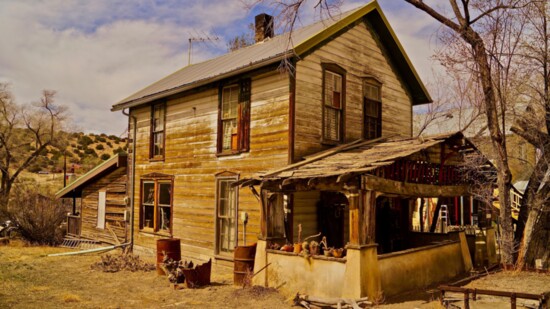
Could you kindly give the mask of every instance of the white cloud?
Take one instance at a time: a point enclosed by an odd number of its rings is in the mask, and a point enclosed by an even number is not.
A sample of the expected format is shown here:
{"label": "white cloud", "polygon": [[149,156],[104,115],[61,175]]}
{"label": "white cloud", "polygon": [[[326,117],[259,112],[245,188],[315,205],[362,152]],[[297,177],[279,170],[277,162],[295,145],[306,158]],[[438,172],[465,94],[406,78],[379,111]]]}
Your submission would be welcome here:
{"label": "white cloud", "polygon": [[[22,103],[38,100],[42,89],[53,89],[58,91],[57,102],[68,105],[76,123],[80,130],[120,134],[127,128],[127,119],[119,113],[110,112],[111,105],[187,64],[187,43],[190,36],[220,36],[220,42],[193,45],[193,63],[204,60],[225,51],[225,39],[248,31],[247,26],[253,19],[240,0],[180,1],[176,0],[154,1],[97,0],[93,1],[67,1],[63,0],[31,1],[1,0],[0,5],[0,81],[9,81],[18,101]],[[431,19],[410,5],[405,4],[396,6],[394,2],[380,1],[390,22],[423,79],[427,79],[432,64],[429,60],[433,47],[429,41],[435,27]],[[365,3],[365,1],[347,0],[342,10]],[[302,19],[307,24],[316,17],[313,10]]]}
{"label": "white cloud", "polygon": [[[152,8],[150,2],[142,2],[142,8],[133,1],[112,2],[108,1],[76,2],[58,1],[38,2],[2,1],[0,5],[0,35],[3,39],[0,48],[0,80],[10,82],[14,93],[19,102],[30,102],[38,99],[42,89],[58,90],[57,101],[69,106],[74,121],[81,130],[119,134],[126,129],[126,118],[119,113],[110,112],[111,105],[147,85],[187,64],[187,40],[190,34],[207,33],[217,25],[226,26],[240,15],[230,13],[242,10],[238,3],[221,5],[211,2],[208,7],[200,7],[200,2],[196,2],[190,7],[181,2],[173,2],[179,6],[172,8],[167,4]],[[220,50],[205,49],[205,45],[195,45],[194,63],[211,57]],[[155,11],[142,12],[150,9],[159,9]]]}

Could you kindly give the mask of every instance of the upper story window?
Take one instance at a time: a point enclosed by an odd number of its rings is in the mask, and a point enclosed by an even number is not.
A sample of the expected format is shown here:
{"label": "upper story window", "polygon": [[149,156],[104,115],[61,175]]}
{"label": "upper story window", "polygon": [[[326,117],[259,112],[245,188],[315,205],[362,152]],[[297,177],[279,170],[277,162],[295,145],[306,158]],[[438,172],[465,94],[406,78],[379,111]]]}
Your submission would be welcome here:
{"label": "upper story window", "polygon": [[346,79],[345,70],[334,64],[323,64],[323,108],[322,137],[323,142],[336,143],[343,141],[344,125],[345,93],[345,83]]}
{"label": "upper story window", "polygon": [[218,154],[228,154],[244,152],[249,150],[250,141],[250,107],[251,85],[250,79],[245,79],[238,83],[225,86],[221,89],[220,100],[218,134],[218,143],[217,148]]}
{"label": "upper story window", "polygon": [[363,87],[363,103],[364,119],[363,138],[368,140],[381,137],[382,123],[382,113],[381,90],[381,83],[371,78],[364,80]]}
{"label": "upper story window", "polygon": [[171,234],[172,228],[172,206],[173,178],[168,175],[162,175],[146,175],[146,177],[142,179],[141,186],[140,220],[140,229],[146,231]]}
{"label": "upper story window", "polygon": [[151,121],[150,144],[150,159],[163,159],[165,151],[165,125],[166,103],[160,103],[152,105],[151,116]]}

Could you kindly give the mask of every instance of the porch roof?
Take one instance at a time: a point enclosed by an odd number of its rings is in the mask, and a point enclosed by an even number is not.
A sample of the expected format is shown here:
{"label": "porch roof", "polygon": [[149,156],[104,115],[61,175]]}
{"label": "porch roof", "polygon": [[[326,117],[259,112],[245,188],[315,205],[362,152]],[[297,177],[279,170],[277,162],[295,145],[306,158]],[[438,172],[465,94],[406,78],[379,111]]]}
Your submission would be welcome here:
{"label": "porch roof", "polygon": [[453,142],[460,147],[460,151],[476,151],[475,147],[459,132],[415,138],[407,138],[385,137],[372,140],[359,140],[327,150],[305,158],[305,160],[282,168],[255,175],[241,180],[237,184],[243,186],[259,184],[263,181],[273,181],[293,179],[306,179],[338,177],[338,182],[351,176],[366,173],[379,167],[389,165],[400,159],[404,158],[438,144],[449,142]]}

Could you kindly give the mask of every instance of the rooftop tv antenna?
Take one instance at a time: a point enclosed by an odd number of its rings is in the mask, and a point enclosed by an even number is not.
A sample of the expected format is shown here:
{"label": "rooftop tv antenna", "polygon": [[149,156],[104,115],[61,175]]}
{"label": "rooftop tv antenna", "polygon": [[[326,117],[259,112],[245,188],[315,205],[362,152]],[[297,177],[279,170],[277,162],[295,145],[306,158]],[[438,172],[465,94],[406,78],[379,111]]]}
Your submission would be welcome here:
{"label": "rooftop tv antenna", "polygon": [[191,36],[188,40],[189,44],[188,45],[188,65],[192,64],[191,63],[192,51],[192,46],[193,42],[207,42],[218,41],[219,39],[219,37],[215,36],[214,37],[206,36]]}

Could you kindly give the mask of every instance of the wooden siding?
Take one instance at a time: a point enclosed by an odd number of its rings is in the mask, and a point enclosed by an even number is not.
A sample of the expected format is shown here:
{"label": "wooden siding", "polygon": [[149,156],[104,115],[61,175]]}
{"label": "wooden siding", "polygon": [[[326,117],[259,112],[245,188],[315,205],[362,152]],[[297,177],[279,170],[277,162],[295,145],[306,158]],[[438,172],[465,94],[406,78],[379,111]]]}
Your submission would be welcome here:
{"label": "wooden siding", "polygon": [[294,160],[298,160],[302,157],[327,148],[321,145],[322,115],[322,63],[336,63],[347,71],[346,77],[345,134],[345,143],[362,137],[363,115],[362,82],[365,75],[374,76],[382,82],[382,136],[396,135],[407,137],[412,135],[412,101],[405,86],[386,56],[384,50],[373,34],[364,23],[360,23],[317,49],[297,63],[296,70],[296,111],[295,134],[295,151]]}
{"label": "wooden siding", "polygon": [[298,242],[298,224],[302,224],[302,240],[307,237],[319,233],[317,214],[317,207],[320,197],[320,191],[306,191],[304,192],[298,192],[294,193],[293,218],[293,234],[294,242]]}
{"label": "wooden siding", "polygon": [[[129,235],[129,230],[124,218],[124,212],[126,208],[125,198],[127,195],[126,189],[127,185],[126,167],[119,168],[87,186],[82,190],[81,215],[82,220],[81,227],[81,236],[114,244],[116,241],[112,234],[107,227],[111,228],[120,242],[125,242]],[[106,191],[106,200],[105,219],[106,229],[97,229],[98,204],[99,191]]]}
{"label": "wooden siding", "polygon": [[[288,119],[289,81],[287,76],[275,71],[252,77],[250,151],[236,155],[216,156],[217,127],[218,119],[218,88],[211,88],[168,101],[166,116],[166,149],[164,162],[150,162],[148,156],[150,121],[150,106],[131,110],[132,115],[137,117],[136,174],[135,181],[134,208],[136,213],[134,223],[136,245],[155,249],[157,239],[169,236],[155,235],[139,231],[140,178],[146,174],[157,172],[174,176],[173,206],[173,237],[181,238],[182,250],[182,258],[207,259],[214,256],[215,236],[216,174],[227,171],[239,174],[241,178],[250,176],[254,173],[286,165],[288,160]],[[259,203],[248,188],[240,188],[239,193],[238,212],[246,211],[249,215],[249,222],[247,226],[247,244],[255,242],[260,231]],[[239,218],[238,231],[238,243],[242,245],[242,224]]]}

